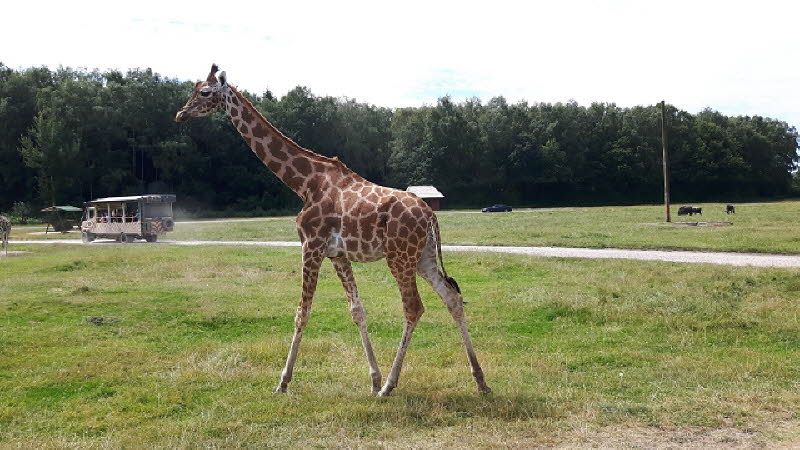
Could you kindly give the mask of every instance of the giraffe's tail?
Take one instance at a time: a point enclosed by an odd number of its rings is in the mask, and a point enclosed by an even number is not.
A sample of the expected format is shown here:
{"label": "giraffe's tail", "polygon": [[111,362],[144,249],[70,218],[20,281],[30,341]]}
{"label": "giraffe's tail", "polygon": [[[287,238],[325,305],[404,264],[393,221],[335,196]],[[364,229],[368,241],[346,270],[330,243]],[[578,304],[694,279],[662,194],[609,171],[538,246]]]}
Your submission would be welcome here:
{"label": "giraffe's tail", "polygon": [[434,213],[431,223],[431,227],[436,244],[438,258],[442,271],[445,281],[454,289],[461,295],[461,291],[459,286],[455,279],[449,276],[448,275],[445,268],[442,255],[441,244],[440,231],[438,221]]}

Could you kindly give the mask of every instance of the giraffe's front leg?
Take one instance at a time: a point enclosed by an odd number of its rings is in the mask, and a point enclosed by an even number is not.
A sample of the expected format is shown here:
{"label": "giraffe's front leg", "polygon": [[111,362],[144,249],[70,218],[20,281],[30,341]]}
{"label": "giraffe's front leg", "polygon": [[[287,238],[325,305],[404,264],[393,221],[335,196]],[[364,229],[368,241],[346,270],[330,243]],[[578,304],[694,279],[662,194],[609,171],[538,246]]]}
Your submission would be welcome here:
{"label": "giraffe's front leg", "polygon": [[307,323],[316,286],[320,267],[322,259],[321,252],[308,249],[304,244],[303,253],[303,287],[301,300],[296,313],[295,320],[295,330],[286,363],[282,373],[280,381],[274,392],[277,393],[285,393],[288,385],[292,378],[293,369],[299,348],[304,328]]}

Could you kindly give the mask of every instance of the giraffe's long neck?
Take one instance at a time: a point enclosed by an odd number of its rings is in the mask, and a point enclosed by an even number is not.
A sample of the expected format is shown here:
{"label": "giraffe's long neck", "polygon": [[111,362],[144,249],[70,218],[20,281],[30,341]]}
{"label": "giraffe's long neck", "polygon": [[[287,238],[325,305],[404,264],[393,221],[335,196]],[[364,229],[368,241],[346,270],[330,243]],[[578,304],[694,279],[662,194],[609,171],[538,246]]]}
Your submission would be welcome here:
{"label": "giraffe's long neck", "polygon": [[319,189],[317,178],[313,175],[331,164],[331,159],[322,156],[301,147],[274,127],[240,92],[231,86],[224,95],[225,103],[225,110],[233,125],[239,132],[259,159],[292,190],[305,201],[309,198],[312,189]]}

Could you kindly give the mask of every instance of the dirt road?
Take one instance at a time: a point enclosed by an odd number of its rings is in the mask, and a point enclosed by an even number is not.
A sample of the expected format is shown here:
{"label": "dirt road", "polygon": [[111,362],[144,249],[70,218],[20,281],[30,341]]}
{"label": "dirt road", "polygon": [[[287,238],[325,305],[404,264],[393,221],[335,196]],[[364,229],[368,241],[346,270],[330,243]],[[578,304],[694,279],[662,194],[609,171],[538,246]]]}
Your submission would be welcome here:
{"label": "dirt road", "polygon": [[[735,266],[794,268],[800,267],[800,255],[787,255],[717,252],[680,251],[642,250],[541,247],[474,246],[452,245],[443,245],[442,250],[457,252],[485,252],[515,254],[537,257],[585,258],[596,259],[626,259],[652,261],[664,261],[684,263],[705,263]],[[157,244],[149,244],[142,242],[131,244],[118,244],[110,240],[98,240],[91,244],[84,244],[78,239],[55,239],[51,240],[32,240],[28,241],[12,240],[10,244],[38,245],[43,244],[115,245],[177,245],[190,246],[215,245],[282,247],[300,247],[299,242],[293,241],[162,241]]]}

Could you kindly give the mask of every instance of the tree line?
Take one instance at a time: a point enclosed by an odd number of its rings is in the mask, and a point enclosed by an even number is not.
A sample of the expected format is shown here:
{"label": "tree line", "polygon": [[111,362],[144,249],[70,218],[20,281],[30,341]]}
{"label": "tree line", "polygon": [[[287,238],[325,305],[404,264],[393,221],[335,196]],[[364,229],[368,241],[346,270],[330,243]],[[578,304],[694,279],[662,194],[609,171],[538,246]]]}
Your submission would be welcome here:
{"label": "tree line", "polygon": [[[460,103],[443,96],[435,105],[394,109],[362,103],[352,99],[316,96],[306,87],[297,87],[278,99],[272,92],[244,93],[271,122],[300,145],[327,156],[337,156],[352,169],[378,184],[401,188],[417,184],[435,184],[446,196],[446,206],[475,206],[497,202],[521,205],[656,203],[662,198],[660,111],[656,106],[619,107],[612,103],[511,103],[499,96],[485,103],[473,98]],[[8,212],[16,201],[39,207],[55,204],[79,204],[92,198],[141,193],[176,193],[182,210],[207,215],[265,214],[298,210],[299,200],[258,162],[222,113],[186,124],[174,123],[174,114],[186,101],[194,83],[160,76],[151,70],[110,71],[34,68],[16,71],[0,64],[0,209]],[[761,117],[730,117],[709,109],[694,115],[667,105],[672,194],[675,201],[726,200],[781,197],[800,193],[793,171],[799,162],[797,129],[782,121]]]}

